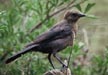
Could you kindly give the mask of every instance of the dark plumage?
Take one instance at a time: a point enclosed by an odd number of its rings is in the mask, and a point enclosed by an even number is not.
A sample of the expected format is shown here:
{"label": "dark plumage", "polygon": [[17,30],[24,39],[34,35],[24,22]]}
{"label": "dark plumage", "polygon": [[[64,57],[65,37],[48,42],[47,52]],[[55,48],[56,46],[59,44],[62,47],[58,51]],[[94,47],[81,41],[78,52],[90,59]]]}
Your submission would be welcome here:
{"label": "dark plumage", "polygon": [[63,20],[55,25],[48,31],[44,33],[37,37],[35,41],[26,46],[26,48],[18,53],[14,55],[6,60],[6,63],[9,63],[14,60],[21,56],[21,55],[31,51],[35,51],[45,53],[49,54],[48,55],[48,57],[49,61],[53,68],[54,68],[54,67],[51,60],[51,56],[53,53],[53,55],[59,62],[65,66],[58,56],[55,54],[58,52],[66,48],[66,47],[71,45],[72,47],[73,43],[73,40],[75,36],[77,28],[76,29],[76,24],[77,20],[81,17],[82,17],[86,16],[78,12],[74,11],[68,11],[65,15]]}

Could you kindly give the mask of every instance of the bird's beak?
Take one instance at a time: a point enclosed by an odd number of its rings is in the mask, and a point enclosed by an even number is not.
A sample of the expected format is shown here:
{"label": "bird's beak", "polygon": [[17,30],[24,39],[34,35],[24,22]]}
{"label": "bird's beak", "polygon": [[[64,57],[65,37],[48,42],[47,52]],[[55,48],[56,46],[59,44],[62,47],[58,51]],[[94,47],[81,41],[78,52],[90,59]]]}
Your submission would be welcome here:
{"label": "bird's beak", "polygon": [[79,14],[79,17],[85,17],[87,15],[83,14]]}

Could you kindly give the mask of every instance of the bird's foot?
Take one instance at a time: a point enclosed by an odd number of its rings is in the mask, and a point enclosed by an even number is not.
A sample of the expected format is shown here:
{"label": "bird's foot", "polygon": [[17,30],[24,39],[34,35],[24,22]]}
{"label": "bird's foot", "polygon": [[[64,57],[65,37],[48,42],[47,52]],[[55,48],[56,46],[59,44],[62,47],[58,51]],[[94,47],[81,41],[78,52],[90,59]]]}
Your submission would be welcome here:
{"label": "bird's foot", "polygon": [[68,66],[64,64],[63,63],[63,68],[68,68]]}
{"label": "bird's foot", "polygon": [[66,70],[68,67],[67,65],[63,64],[61,70],[62,71]]}

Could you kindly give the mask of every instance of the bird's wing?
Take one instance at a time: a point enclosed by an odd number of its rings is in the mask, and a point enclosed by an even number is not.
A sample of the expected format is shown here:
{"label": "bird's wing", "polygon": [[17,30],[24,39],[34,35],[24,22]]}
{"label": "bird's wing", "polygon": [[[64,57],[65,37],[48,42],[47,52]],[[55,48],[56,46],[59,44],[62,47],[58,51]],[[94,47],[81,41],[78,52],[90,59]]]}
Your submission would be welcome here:
{"label": "bird's wing", "polygon": [[71,30],[69,26],[66,26],[60,27],[57,26],[48,31],[44,33],[37,37],[35,41],[29,44],[28,46],[35,44],[39,44],[45,42],[51,41],[55,39],[59,39],[67,36],[67,35],[71,35],[72,34]]}

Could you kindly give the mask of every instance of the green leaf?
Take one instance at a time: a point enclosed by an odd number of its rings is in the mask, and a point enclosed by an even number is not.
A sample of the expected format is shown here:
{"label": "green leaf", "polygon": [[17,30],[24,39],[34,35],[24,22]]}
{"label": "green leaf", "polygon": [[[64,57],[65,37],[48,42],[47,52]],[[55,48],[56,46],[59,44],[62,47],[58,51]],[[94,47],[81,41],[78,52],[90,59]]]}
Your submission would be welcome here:
{"label": "green leaf", "polygon": [[70,0],[63,0],[64,2],[68,2]]}
{"label": "green leaf", "polygon": [[43,11],[43,9],[41,1],[38,1],[39,11],[41,14]]}
{"label": "green leaf", "polygon": [[94,3],[88,3],[88,4],[85,9],[84,13],[86,13],[96,4]]}
{"label": "green leaf", "polygon": [[80,4],[77,4],[75,7],[80,11],[82,11]]}
{"label": "green leaf", "polygon": [[98,18],[94,15],[88,15],[86,14],[87,19],[88,18],[96,19]]}
{"label": "green leaf", "polygon": [[58,4],[58,0],[54,0],[54,3],[57,4]]}
{"label": "green leaf", "polygon": [[50,1],[49,1],[52,6],[56,6],[55,2],[57,1],[52,1],[54,0]]}

